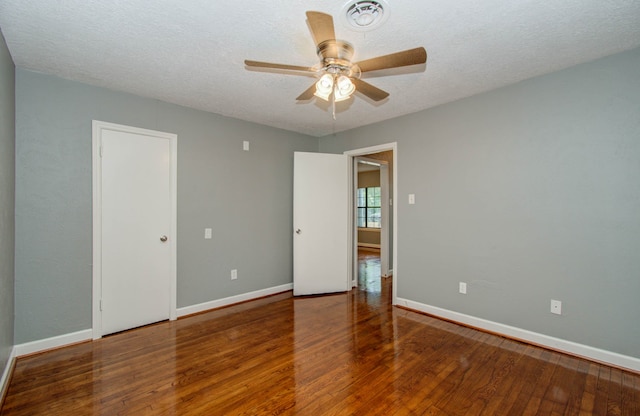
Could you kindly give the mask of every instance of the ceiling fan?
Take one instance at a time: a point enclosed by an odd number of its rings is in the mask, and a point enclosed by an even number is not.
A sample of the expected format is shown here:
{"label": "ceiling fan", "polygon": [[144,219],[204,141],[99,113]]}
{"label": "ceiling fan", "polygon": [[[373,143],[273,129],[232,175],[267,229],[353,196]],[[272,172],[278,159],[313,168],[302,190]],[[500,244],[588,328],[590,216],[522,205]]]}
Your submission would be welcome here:
{"label": "ceiling fan", "polygon": [[354,51],[353,46],[348,42],[336,39],[333,20],[332,16],[321,12],[307,10],[306,14],[312,35],[317,46],[317,54],[320,59],[320,63],[310,67],[281,64],[249,60],[243,61],[247,67],[254,68],[276,69],[304,73],[312,73],[320,79],[295,99],[301,101],[311,99],[316,96],[333,104],[333,116],[335,120],[335,103],[349,98],[356,90],[375,101],[382,101],[390,94],[360,79],[361,75],[366,72],[395,68],[425,63],[427,58],[426,49],[420,47],[356,62],[351,61]]}

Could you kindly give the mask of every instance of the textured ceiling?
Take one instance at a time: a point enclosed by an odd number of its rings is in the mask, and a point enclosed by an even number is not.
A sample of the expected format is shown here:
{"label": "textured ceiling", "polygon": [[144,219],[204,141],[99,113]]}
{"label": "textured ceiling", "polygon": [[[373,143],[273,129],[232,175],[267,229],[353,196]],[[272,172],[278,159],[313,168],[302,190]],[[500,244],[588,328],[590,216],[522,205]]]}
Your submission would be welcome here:
{"label": "textured ceiling", "polygon": [[[0,26],[16,65],[24,68],[224,115],[317,136],[321,136],[414,112],[622,51],[640,46],[640,1],[592,0],[420,0],[387,0],[388,18],[382,25],[368,32],[355,31],[340,19],[347,1],[306,0],[247,0],[234,2],[217,0],[1,0],[0,5]],[[337,120],[333,120],[329,108],[316,101],[296,103],[295,98],[313,83],[312,77],[250,71],[242,64],[245,59],[309,66],[317,63],[315,47],[305,19],[307,9],[334,15],[336,36],[354,44],[356,61],[420,46],[427,48],[428,60],[423,72],[410,71],[378,72],[366,81],[389,92],[391,97],[377,104],[359,96],[337,105]]]}

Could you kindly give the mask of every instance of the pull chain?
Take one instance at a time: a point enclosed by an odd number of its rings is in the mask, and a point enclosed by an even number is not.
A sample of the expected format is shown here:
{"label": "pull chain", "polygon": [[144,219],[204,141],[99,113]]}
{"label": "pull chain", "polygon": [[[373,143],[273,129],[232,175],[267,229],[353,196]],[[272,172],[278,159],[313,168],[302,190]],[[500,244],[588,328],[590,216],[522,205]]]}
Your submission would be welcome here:
{"label": "pull chain", "polygon": [[336,118],[336,107],[335,98],[332,94],[332,113],[333,119],[335,122]]}
{"label": "pull chain", "polygon": [[333,119],[335,122],[336,118],[336,108],[335,97],[335,93],[337,86],[337,77],[334,73],[334,78],[333,89],[331,94],[332,108],[332,113]]}

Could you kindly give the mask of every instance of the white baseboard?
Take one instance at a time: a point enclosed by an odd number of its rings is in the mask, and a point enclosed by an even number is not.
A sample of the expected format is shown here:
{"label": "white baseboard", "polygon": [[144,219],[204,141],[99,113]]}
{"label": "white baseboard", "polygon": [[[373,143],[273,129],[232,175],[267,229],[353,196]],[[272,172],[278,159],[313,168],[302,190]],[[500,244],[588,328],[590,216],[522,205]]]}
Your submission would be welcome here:
{"label": "white baseboard", "polygon": [[202,312],[209,310],[226,306],[275,294],[288,291],[293,289],[293,283],[282,285],[233,296],[221,299],[206,302],[177,309],[177,315],[180,317]]}
{"label": "white baseboard", "polygon": [[4,369],[0,378],[0,409],[2,406],[2,400],[4,399],[9,380],[11,375],[11,371],[13,367],[13,363],[15,359],[15,347],[13,347],[10,353]]}
{"label": "white baseboard", "polygon": [[[40,340],[25,343],[13,346],[11,359],[22,356],[40,352],[73,344],[85,341],[89,341],[93,339],[93,329],[88,329],[80,331]],[[178,316],[184,316],[212,309],[279,293],[293,289],[293,283],[283,285],[238,295],[178,309],[177,312]],[[1,380],[4,382],[8,370],[6,368]]]}
{"label": "white baseboard", "polygon": [[491,321],[433,306],[428,305],[402,298],[397,298],[397,305],[477,328],[551,349],[564,352],[614,366],[628,369],[636,372],[640,372],[640,358],[633,357],[573,342]]}
{"label": "white baseboard", "polygon": [[17,345],[14,348],[16,358],[17,357],[61,347],[80,342],[92,340],[92,328],[80,331],[62,335]]}

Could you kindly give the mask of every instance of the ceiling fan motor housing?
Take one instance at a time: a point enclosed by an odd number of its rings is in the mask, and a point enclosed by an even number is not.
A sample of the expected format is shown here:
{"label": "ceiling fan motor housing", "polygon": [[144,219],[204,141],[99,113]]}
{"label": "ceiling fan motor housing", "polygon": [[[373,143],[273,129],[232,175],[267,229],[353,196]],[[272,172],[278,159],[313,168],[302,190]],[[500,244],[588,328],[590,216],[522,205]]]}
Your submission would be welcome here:
{"label": "ceiling fan motor housing", "polygon": [[354,72],[354,66],[351,61],[354,51],[353,47],[349,42],[333,39],[329,39],[318,44],[317,53],[322,62],[322,68],[325,72],[333,74],[339,74],[348,76],[352,76]]}

